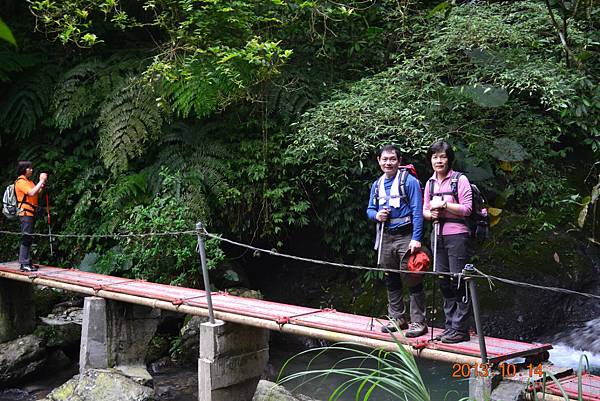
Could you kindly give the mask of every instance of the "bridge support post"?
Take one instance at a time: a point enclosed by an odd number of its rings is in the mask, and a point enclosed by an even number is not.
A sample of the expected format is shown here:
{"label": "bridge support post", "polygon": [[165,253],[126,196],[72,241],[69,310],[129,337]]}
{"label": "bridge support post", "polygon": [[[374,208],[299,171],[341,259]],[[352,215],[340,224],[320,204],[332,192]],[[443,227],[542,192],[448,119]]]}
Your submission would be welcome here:
{"label": "bridge support post", "polygon": [[108,367],[107,337],[106,306],[106,300],[98,297],[86,297],[84,300],[83,315],[80,348],[80,357],[79,366],[80,374],[82,374],[88,369],[102,369]]}
{"label": "bridge support post", "polygon": [[33,296],[33,286],[28,283],[17,282],[9,279],[0,279],[0,343],[6,342],[15,339],[21,335],[31,333],[35,327],[35,308]]}
{"label": "bridge support post", "polygon": [[144,382],[150,382],[152,378],[146,369],[144,360],[146,353],[146,349],[154,334],[157,327],[160,311],[147,307],[114,301],[108,301],[102,298],[94,297],[86,297],[84,303],[84,310],[80,351],[80,375],[87,369],[93,369],[114,368],[121,371],[128,376],[140,379]]}
{"label": "bridge support post", "polygon": [[269,334],[268,330],[216,320],[214,323],[205,323],[200,326],[200,353],[198,363],[198,369],[199,401],[251,401],[256,390],[257,385],[268,361],[268,344]]}
{"label": "bridge support post", "polygon": [[475,370],[479,368],[477,366],[471,370],[471,376],[469,379],[469,400],[478,401],[490,401],[493,390],[496,388],[502,379],[499,373],[491,369],[483,371],[481,370]]}

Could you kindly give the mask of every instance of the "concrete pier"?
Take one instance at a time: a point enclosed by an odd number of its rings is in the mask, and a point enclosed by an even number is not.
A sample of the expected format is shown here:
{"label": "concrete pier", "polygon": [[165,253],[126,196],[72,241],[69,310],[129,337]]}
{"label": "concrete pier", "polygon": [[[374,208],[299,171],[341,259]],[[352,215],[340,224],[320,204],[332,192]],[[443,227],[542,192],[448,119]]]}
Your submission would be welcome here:
{"label": "concrete pier", "polygon": [[33,286],[28,283],[24,283],[6,279],[0,279],[0,343],[11,341],[22,335],[31,333],[35,327],[35,309],[33,293]]}
{"label": "concrete pier", "polygon": [[84,309],[80,350],[80,374],[89,369],[97,369],[114,368],[143,383],[151,382],[152,378],[146,369],[144,360],[147,347],[153,336],[157,327],[160,311],[147,307],[106,300],[98,297],[86,297],[84,303]]}
{"label": "concrete pier", "polygon": [[269,351],[268,345],[269,335],[269,330],[220,321],[213,323],[205,323],[200,326],[200,353],[198,363],[198,369],[199,401],[251,401],[256,390],[257,385],[268,361]]}

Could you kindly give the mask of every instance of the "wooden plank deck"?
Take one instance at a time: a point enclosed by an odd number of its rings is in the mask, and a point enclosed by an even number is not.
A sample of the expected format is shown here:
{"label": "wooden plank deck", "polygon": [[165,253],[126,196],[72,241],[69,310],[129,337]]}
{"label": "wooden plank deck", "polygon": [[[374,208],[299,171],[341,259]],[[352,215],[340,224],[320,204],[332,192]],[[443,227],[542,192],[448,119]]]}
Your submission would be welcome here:
{"label": "wooden plank deck", "polygon": [[[583,400],[588,401],[600,401],[600,376],[591,375],[586,373],[582,375],[582,381],[581,379]],[[578,399],[579,390],[578,389],[578,383],[579,379],[577,375],[572,375],[561,379],[559,379],[560,384],[570,398],[574,399]],[[550,382],[546,388],[548,393],[562,397],[562,393],[555,382]]]}
{"label": "wooden plank deck", "polygon": [[[280,324],[292,324],[392,342],[391,334],[381,332],[381,326],[387,324],[387,320],[374,319],[370,317],[341,312],[329,309],[318,309],[234,296],[224,293],[212,294],[213,308],[217,311],[227,312],[274,321]],[[202,290],[152,283],[141,280],[133,280],[70,269],[65,269],[42,265],[37,272],[21,272],[16,262],[0,263],[0,270],[23,275],[82,286],[94,289],[138,296],[170,302],[176,305],[184,304],[203,308],[207,308],[206,294]],[[535,355],[552,348],[550,344],[534,344],[490,337],[485,337],[489,363],[497,363],[519,356]],[[470,341],[456,344],[445,344],[439,341],[431,341],[431,333],[420,337],[408,339],[398,334],[396,338],[401,342],[417,348],[428,348],[458,354],[480,357],[478,337],[473,335]],[[434,336],[440,333],[441,329],[433,328]]]}

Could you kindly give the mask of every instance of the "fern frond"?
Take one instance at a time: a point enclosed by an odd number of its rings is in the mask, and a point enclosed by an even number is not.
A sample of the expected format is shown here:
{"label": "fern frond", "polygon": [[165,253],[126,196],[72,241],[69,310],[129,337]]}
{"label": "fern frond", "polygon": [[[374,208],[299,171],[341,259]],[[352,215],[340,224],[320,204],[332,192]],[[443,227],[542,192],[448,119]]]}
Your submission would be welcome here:
{"label": "fern frond", "polygon": [[226,106],[234,99],[240,96],[243,86],[240,79],[240,74],[231,68],[226,68],[222,66],[215,66],[209,63],[198,60],[194,60],[177,71],[174,78],[164,82],[164,89],[166,96],[170,101],[174,112],[180,116],[187,118],[193,110],[197,117],[205,117],[213,112]]}
{"label": "fern frond", "polygon": [[181,172],[187,185],[186,193],[200,209],[204,208],[209,197],[220,197],[230,188],[226,179],[228,151],[225,146],[211,138],[210,131],[210,123],[200,127],[193,127],[180,122],[169,127],[156,145],[159,150],[154,163],[149,169],[148,175],[152,180],[150,184],[156,193],[161,182],[156,179],[161,168],[168,167],[170,171]]}
{"label": "fern frond", "polygon": [[156,95],[151,87],[143,84],[137,79],[130,79],[120,88],[116,91],[110,100],[103,105],[97,122],[100,136],[99,146],[101,158],[108,169],[114,174],[118,173],[127,169],[129,161],[142,155],[148,142],[156,138],[163,123],[163,116],[156,102]]}
{"label": "fern frond", "polygon": [[101,196],[102,200],[103,209],[113,210],[111,209],[123,210],[126,206],[140,204],[148,200],[149,196],[148,178],[145,172],[141,172],[118,177],[114,185],[110,186]]}
{"label": "fern frond", "polygon": [[90,60],[78,65],[64,74],[57,85],[52,103],[53,115],[53,120],[56,127],[63,130],[71,127],[74,121],[87,113],[96,107],[101,98],[102,90],[98,94],[98,89],[106,85],[97,85],[98,74],[106,66],[103,62],[96,60]]}
{"label": "fern frond", "polygon": [[6,82],[11,80],[11,76],[17,73],[19,73],[40,63],[42,59],[38,56],[30,53],[25,54],[17,53],[13,51],[0,51],[0,82]]}
{"label": "fern frond", "polygon": [[17,139],[22,139],[29,135],[37,126],[39,120],[46,113],[52,93],[57,74],[57,69],[47,66],[30,73],[22,73],[17,81],[11,86],[11,90],[4,98],[0,108],[0,125],[6,133]]}
{"label": "fern frond", "polygon": [[288,125],[293,122],[298,120],[301,115],[309,108],[315,105],[319,102],[319,98],[318,94],[319,84],[313,82],[309,79],[294,78],[291,82],[284,83],[278,82],[272,82],[265,88],[265,97],[270,116],[283,122],[284,125]]}
{"label": "fern frond", "polygon": [[93,113],[103,101],[105,97],[112,93],[116,88],[122,85],[127,75],[133,73],[137,73],[145,66],[136,55],[118,53],[104,61],[93,59],[87,60],[79,64],[64,74],[57,85],[55,94],[52,102],[53,120],[55,126],[61,130],[71,128],[75,122],[80,123],[86,123],[78,120]]}

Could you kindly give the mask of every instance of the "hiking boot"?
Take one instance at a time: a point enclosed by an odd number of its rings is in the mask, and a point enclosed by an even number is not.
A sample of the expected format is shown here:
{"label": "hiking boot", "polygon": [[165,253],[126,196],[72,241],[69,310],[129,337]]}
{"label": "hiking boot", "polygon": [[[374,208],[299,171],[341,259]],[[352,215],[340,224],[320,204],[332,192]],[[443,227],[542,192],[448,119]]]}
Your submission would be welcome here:
{"label": "hiking boot", "polygon": [[448,335],[453,330],[450,328],[445,328],[443,332],[437,335],[433,338],[433,340],[440,341],[444,335],[445,336]]}
{"label": "hiking boot", "polygon": [[471,340],[470,339],[470,337],[468,333],[458,331],[454,330],[451,330],[451,331],[448,335],[442,336],[441,341],[444,343],[450,344],[463,342]]}
{"label": "hiking boot", "polygon": [[38,270],[38,268],[30,264],[21,264],[20,267],[20,271],[27,272],[34,272]]}
{"label": "hiking boot", "polygon": [[394,319],[390,320],[387,325],[381,327],[381,331],[385,333],[390,333],[398,331],[398,329],[403,330],[407,329],[408,328],[408,324],[405,318],[401,317],[402,318]]}
{"label": "hiking boot", "polygon": [[413,322],[414,323],[410,323],[408,330],[404,333],[405,337],[412,338],[421,336],[427,333],[428,331],[427,325],[425,323]]}

